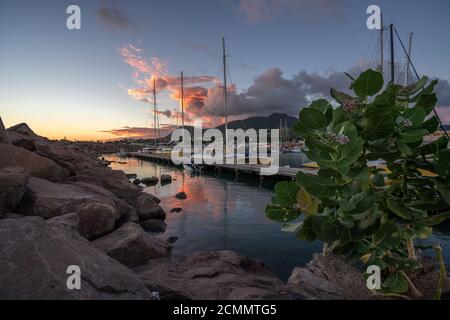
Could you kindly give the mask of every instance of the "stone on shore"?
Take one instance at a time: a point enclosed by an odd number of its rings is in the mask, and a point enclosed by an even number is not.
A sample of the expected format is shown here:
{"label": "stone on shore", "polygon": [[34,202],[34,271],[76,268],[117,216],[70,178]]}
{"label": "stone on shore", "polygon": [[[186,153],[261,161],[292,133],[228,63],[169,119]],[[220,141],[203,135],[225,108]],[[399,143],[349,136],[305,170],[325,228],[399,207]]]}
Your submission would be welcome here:
{"label": "stone on shore", "polygon": [[180,192],[176,194],[175,197],[180,200],[186,200],[187,198],[187,194],[184,192]]}
{"label": "stone on shore", "polygon": [[306,299],[313,300],[364,300],[373,298],[370,292],[367,288],[365,280],[363,278],[361,271],[346,262],[342,257],[329,253],[324,256],[316,254],[308,265],[304,267],[298,267],[294,269],[288,281],[288,285],[290,285],[294,291],[299,291],[304,295]]}
{"label": "stone on shore", "polygon": [[172,177],[169,175],[161,175],[160,179],[161,183],[162,184],[167,185],[165,184],[170,184],[172,181]]}
{"label": "stone on shore", "polygon": [[36,151],[36,143],[49,143],[49,140],[34,133],[32,129],[25,123],[20,124],[16,125],[7,129],[7,133],[13,145],[26,149],[30,151]]}
{"label": "stone on shore", "polygon": [[24,169],[20,167],[8,167],[0,169],[0,194],[5,194],[5,208],[12,210],[16,208],[20,203],[26,191],[29,178],[28,172]]}
{"label": "stone on shore", "polygon": [[[152,297],[149,291],[138,277],[129,269],[95,248],[85,239],[75,233],[66,231],[64,227],[49,223],[38,217],[28,217],[21,219],[0,219],[0,299],[5,300],[15,299],[32,300],[113,299],[151,299]],[[80,266],[81,274],[81,290],[69,290],[66,283],[69,276],[67,272],[68,266]]]}
{"label": "stone on shore", "polygon": [[1,117],[0,118],[0,143],[9,144],[11,144],[11,141],[8,135],[7,134],[6,130]]}
{"label": "stone on shore", "polygon": [[144,184],[148,186],[153,186],[157,184],[158,184],[159,180],[157,177],[153,176],[153,177],[142,178],[141,181]]}
{"label": "stone on shore", "polygon": [[79,215],[80,221],[79,233],[89,239],[94,239],[113,231],[116,223],[121,217],[120,208],[118,208],[114,200],[106,197],[102,194],[75,184],[60,184],[54,183],[38,178],[30,178],[28,185],[28,191],[23,201],[21,208],[21,212],[25,214],[39,216],[47,219],[69,213],[75,212]]}
{"label": "stone on shore", "polygon": [[135,270],[144,283],[150,290],[159,292],[161,299],[218,300],[235,300],[288,299],[301,298],[301,295],[289,291],[286,285],[259,261],[244,257],[232,251],[218,251],[214,252],[198,253],[185,257],[174,257],[155,260],[151,260],[148,264]]}
{"label": "stone on shore", "polygon": [[68,175],[72,176],[83,170],[92,169],[98,167],[100,159],[95,159],[92,155],[74,150],[74,148],[69,145],[63,143],[57,142],[50,143],[36,143],[37,153],[52,160],[67,171]]}
{"label": "stone on shore", "polygon": [[142,227],[146,232],[157,233],[162,233],[166,231],[167,225],[166,223],[160,220],[156,219],[148,219],[144,221],[139,222]]}
{"label": "stone on shore", "polygon": [[111,191],[117,197],[126,201],[130,204],[134,206],[141,192],[139,188],[131,183],[123,171],[115,170],[109,168],[101,167],[80,171],[76,176],[71,179],[75,181],[80,181],[100,186]]}
{"label": "stone on shore", "polygon": [[4,144],[0,144],[0,154],[2,155],[0,158],[0,168],[18,166],[27,170],[31,176],[46,179],[52,181],[61,181],[64,176],[63,169],[51,160],[19,147],[12,145]]}
{"label": "stone on shore", "polygon": [[149,219],[155,219],[164,220],[166,217],[164,210],[156,203],[153,196],[147,193],[143,192],[137,199],[136,208],[139,219],[142,221]]}
{"label": "stone on shore", "polygon": [[126,223],[118,229],[104,237],[103,237],[92,242],[94,246],[116,260],[128,267],[135,267],[143,265],[150,259],[166,257],[170,254],[171,249],[171,245],[167,242],[152,236],[144,231],[141,226],[134,223]]}

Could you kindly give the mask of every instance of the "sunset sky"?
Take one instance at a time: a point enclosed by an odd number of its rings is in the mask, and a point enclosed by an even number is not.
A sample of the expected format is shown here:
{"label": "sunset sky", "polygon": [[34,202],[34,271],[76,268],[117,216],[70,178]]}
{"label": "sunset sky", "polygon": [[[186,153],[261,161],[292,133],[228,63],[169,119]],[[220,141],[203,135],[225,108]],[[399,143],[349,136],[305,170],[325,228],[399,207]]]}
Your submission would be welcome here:
{"label": "sunset sky", "polygon": [[[362,0],[160,0],[98,0],[74,0],[4,1],[0,3],[0,114],[7,127],[22,122],[28,123],[38,134],[52,138],[64,138],[83,140],[112,139],[127,136],[149,136],[153,115],[149,92],[156,77],[161,125],[170,127],[179,123],[179,74],[183,69],[186,79],[186,99],[189,119],[202,118],[209,126],[221,124],[223,112],[222,98],[217,79],[222,79],[221,62],[221,38],[226,37],[231,82],[230,91],[230,113],[232,119],[282,112],[293,115],[312,98],[328,95],[330,85],[344,90],[348,82],[343,72],[348,71],[354,75],[368,67],[374,67],[378,58],[376,47],[378,32],[366,28],[366,7],[377,3],[383,10],[386,25],[393,21],[405,42],[408,32],[414,32],[412,57],[418,72],[441,80],[438,88],[439,112],[445,123],[450,124],[450,0],[417,1],[405,0],[388,1]],[[66,8],[72,4],[80,5],[82,12],[82,30],[66,29]],[[398,70],[404,57],[397,42]]]}

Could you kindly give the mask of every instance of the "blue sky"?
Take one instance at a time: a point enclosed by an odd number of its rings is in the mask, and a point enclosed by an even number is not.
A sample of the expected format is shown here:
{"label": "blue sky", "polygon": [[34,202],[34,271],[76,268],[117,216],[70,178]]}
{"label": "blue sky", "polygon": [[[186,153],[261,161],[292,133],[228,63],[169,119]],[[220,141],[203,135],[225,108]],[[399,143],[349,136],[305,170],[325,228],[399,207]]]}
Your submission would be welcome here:
{"label": "blue sky", "polygon": [[[407,32],[414,32],[413,60],[419,72],[445,80],[450,79],[450,42],[447,37],[450,30],[450,2],[446,0],[422,1],[409,1],[321,0],[317,1],[295,0],[261,0],[255,4],[255,0],[182,0],[80,1],[49,0],[31,1],[16,0],[0,2],[0,36],[2,45],[0,64],[0,114],[7,126],[25,121],[39,133],[53,138],[94,139],[113,138],[118,132],[110,129],[128,127],[148,127],[153,116],[148,112],[149,104],[139,101],[128,95],[126,89],[139,87],[133,78],[133,68],[125,63],[118,49],[130,44],[141,49],[142,59],[156,57],[166,65],[167,73],[175,78],[182,69],[188,76],[221,77],[221,37],[226,36],[229,56],[229,68],[232,80],[236,87],[236,105],[233,117],[281,111],[296,114],[292,104],[281,102],[279,107],[272,103],[258,110],[258,106],[245,107],[241,93],[248,90],[261,95],[261,99],[271,100],[268,91],[280,92],[287,97],[296,77],[302,71],[306,75],[318,75],[320,80],[325,80],[335,73],[348,70],[371,59],[378,32],[366,29],[366,8],[371,4],[377,4],[382,8],[386,23],[394,22],[405,41]],[[66,8],[71,4],[80,5],[82,12],[82,30],[71,31],[66,28]],[[178,101],[170,97],[170,90],[163,90],[158,94],[160,110],[178,110]],[[220,105],[197,110],[191,116],[209,116],[220,120]],[[120,15],[113,18],[98,14],[101,7]],[[303,97],[298,92],[292,95],[293,103],[303,103]],[[162,116],[160,121],[165,124],[176,124],[176,119]]]}

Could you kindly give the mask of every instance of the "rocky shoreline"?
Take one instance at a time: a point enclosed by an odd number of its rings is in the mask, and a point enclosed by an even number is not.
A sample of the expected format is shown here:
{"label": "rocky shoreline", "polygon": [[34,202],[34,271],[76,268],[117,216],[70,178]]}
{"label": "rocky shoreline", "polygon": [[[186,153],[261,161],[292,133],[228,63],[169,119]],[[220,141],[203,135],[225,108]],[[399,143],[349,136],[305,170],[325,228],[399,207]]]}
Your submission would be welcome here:
{"label": "rocky shoreline", "polygon": [[[24,123],[5,130],[0,118],[0,299],[248,299],[363,299],[372,297],[360,273],[336,256],[316,257],[306,268],[296,268],[286,284],[276,277],[263,263],[230,251],[202,252],[185,257],[171,256],[174,239],[167,239],[147,233],[163,225],[166,215],[155,196],[142,192],[140,188],[132,183],[124,172],[110,169],[107,163],[97,157],[96,149],[65,141],[52,141],[37,135]],[[67,286],[67,267],[76,265],[81,269],[81,290],[70,290]],[[327,270],[339,275],[336,279],[331,277]]]}

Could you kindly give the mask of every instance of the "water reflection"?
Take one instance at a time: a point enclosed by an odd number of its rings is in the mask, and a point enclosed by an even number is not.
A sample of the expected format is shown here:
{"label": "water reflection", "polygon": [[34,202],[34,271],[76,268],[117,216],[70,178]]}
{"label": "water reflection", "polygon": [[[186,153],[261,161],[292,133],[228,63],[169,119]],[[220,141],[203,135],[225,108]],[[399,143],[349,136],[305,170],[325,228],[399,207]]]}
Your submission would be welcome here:
{"label": "water reflection", "polygon": [[[293,234],[281,232],[281,225],[268,219],[265,214],[265,207],[270,201],[273,194],[273,182],[267,179],[262,182],[257,178],[252,178],[244,175],[237,177],[231,173],[222,172],[220,176],[212,174],[206,174],[199,176],[194,176],[185,171],[169,166],[128,158],[122,164],[112,163],[111,168],[122,170],[128,173],[135,173],[141,179],[147,177],[168,174],[174,179],[171,184],[148,187],[143,190],[157,196],[162,200],[161,205],[167,213],[167,228],[164,237],[176,236],[180,239],[175,243],[174,254],[183,255],[198,251],[219,250],[233,250],[245,255],[264,261],[266,265],[280,277],[286,281],[294,267],[303,265],[311,259],[313,252],[321,252],[321,244],[317,243],[312,244],[296,239]],[[434,236],[431,242],[436,241],[442,242],[447,265],[450,263],[450,239],[447,231],[442,231]],[[174,197],[179,191],[184,191],[188,198],[184,200],[180,200]],[[182,212],[176,213],[169,212],[174,208],[182,208]],[[113,156],[107,156],[107,160],[118,160]]]}

